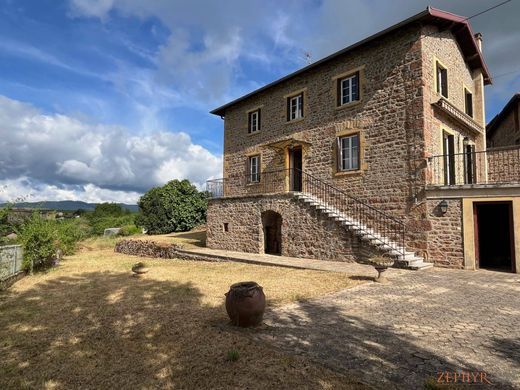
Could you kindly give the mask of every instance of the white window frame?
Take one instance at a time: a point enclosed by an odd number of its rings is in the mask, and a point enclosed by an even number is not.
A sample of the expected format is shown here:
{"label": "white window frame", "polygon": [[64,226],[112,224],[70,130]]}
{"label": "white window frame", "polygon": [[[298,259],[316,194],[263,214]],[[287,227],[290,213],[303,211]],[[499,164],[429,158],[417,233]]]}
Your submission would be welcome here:
{"label": "white window frame", "polygon": [[254,133],[260,130],[259,125],[258,119],[259,117],[259,110],[255,110],[257,111],[250,112],[249,115],[250,115],[249,122],[250,127],[249,129],[249,133]]}
{"label": "white window frame", "polygon": [[290,98],[289,99],[289,119],[290,121],[298,119],[303,118],[303,93],[297,95]]}
{"label": "white window frame", "polygon": [[250,156],[248,160],[249,180],[250,183],[256,183],[260,182],[260,155],[256,155],[254,156]]}
{"label": "white window frame", "polygon": [[[360,74],[356,73],[344,78],[339,81],[340,85],[340,105],[347,104],[359,100],[359,75]],[[353,87],[355,83],[355,89]],[[353,82],[355,79],[356,83]]]}
{"label": "white window frame", "polygon": [[[360,169],[360,137],[359,133],[350,135],[338,137],[339,157],[340,161],[339,162],[338,167],[340,171],[352,171]],[[357,143],[353,142],[357,139]]]}

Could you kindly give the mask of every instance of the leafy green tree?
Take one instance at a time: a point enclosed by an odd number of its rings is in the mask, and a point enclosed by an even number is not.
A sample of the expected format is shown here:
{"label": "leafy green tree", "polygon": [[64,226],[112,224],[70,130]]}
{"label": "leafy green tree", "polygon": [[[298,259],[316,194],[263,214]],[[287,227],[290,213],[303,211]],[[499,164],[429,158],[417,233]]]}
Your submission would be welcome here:
{"label": "leafy green tree", "polygon": [[183,231],[187,231],[205,222],[206,218],[207,202],[207,195],[203,192],[199,192],[196,187],[187,180],[173,180],[161,187],[157,187],[150,190],[141,197],[138,203],[140,211],[136,220],[136,224],[146,229],[149,234],[162,234]]}

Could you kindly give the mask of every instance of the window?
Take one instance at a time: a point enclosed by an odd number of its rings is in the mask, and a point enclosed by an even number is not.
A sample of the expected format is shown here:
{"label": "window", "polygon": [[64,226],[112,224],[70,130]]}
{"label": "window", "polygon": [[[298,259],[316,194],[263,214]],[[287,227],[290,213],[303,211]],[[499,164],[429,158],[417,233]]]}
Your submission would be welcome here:
{"label": "window", "polygon": [[338,171],[344,171],[355,170],[359,169],[359,134],[355,134],[348,136],[340,137],[337,139],[338,159]]}
{"label": "window", "polygon": [[289,121],[301,118],[303,118],[303,92],[287,99],[287,120]]}
{"label": "window", "polygon": [[448,133],[444,131],[443,134],[443,144],[444,166],[444,185],[451,185],[455,184],[455,140],[454,135]]}
{"label": "window", "polygon": [[473,117],[473,106],[472,93],[466,89],[464,89],[465,99],[465,112],[468,116]]}
{"label": "window", "polygon": [[248,113],[248,133],[254,133],[260,130],[260,123],[261,125],[260,118],[260,109]]}
{"label": "window", "polygon": [[447,73],[447,69],[442,66],[438,61],[436,64],[436,89],[437,93],[441,94],[443,97],[448,98],[448,86]]}
{"label": "window", "polygon": [[251,183],[255,183],[260,181],[260,157],[258,154],[257,156],[253,156],[249,157],[248,165],[249,177],[249,182]]}
{"label": "window", "polygon": [[229,224],[227,223],[223,223],[223,231],[225,232],[229,232]]}
{"label": "window", "polygon": [[359,91],[359,72],[342,79],[338,79],[337,92],[338,106],[360,100],[359,99],[360,94]]}

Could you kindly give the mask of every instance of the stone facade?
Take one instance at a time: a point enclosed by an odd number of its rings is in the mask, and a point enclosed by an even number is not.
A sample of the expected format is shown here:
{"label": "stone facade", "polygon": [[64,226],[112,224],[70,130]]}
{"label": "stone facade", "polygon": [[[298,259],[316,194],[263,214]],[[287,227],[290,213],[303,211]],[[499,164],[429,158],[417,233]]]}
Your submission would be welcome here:
{"label": "stone facade", "polygon": [[[253,195],[283,192],[289,190],[286,171],[290,166],[290,146],[299,145],[303,151],[302,165],[305,172],[404,222],[407,228],[406,249],[420,254],[439,265],[461,267],[464,259],[459,250],[450,250],[449,256],[439,250],[442,238],[435,230],[448,223],[461,226],[461,219],[454,216],[448,221],[432,213],[426,196],[428,157],[443,154],[442,143],[443,130],[455,136],[455,152],[463,152],[463,144],[474,144],[477,150],[485,150],[484,81],[483,69],[467,63],[457,39],[450,30],[442,30],[434,24],[423,23],[407,25],[324,62],[319,65],[226,107],[224,141],[224,198],[210,201],[208,212],[208,246],[217,248],[259,253],[263,251],[262,210],[279,210],[284,220],[282,255],[350,261],[359,258],[357,245],[347,231],[337,231],[327,222],[295,205],[289,198]],[[468,126],[434,106],[441,97],[437,91],[435,65],[438,60],[448,71],[449,103],[465,116],[465,89],[473,94],[473,126]],[[360,135],[360,170],[337,172],[337,137],[355,133]],[[359,71],[360,100],[337,107],[337,85],[338,78]],[[287,97],[303,92],[304,118],[287,122]],[[259,184],[248,184],[246,177],[249,156],[259,155],[263,177]],[[258,109],[261,113],[261,129],[248,134],[248,113]],[[229,223],[227,233],[222,226],[224,222]]]}
{"label": "stone facade", "polygon": [[506,147],[516,145],[520,145],[520,93],[517,93],[506,106],[502,112],[493,119],[488,127],[488,142],[493,148],[498,147]]}
{"label": "stone facade", "polygon": [[253,253],[264,253],[264,230],[262,224],[262,214],[267,211],[273,211],[281,215],[281,236],[282,240],[281,249],[281,255],[285,256],[350,262],[357,261],[365,261],[377,252],[371,247],[359,241],[357,237],[328,218],[322,216],[314,210],[304,206],[289,194],[275,194],[271,195],[251,196],[218,199],[212,200],[208,209],[208,217],[207,228],[208,236],[207,245],[214,248]]}
{"label": "stone facade", "polygon": [[463,268],[463,258],[464,254],[462,224],[462,199],[449,199],[445,200],[448,204],[447,212],[443,215],[439,207],[440,199],[430,199],[427,201],[428,213],[428,217],[431,224],[431,229],[428,234],[428,247],[427,256],[435,262],[435,265],[452,268]]}

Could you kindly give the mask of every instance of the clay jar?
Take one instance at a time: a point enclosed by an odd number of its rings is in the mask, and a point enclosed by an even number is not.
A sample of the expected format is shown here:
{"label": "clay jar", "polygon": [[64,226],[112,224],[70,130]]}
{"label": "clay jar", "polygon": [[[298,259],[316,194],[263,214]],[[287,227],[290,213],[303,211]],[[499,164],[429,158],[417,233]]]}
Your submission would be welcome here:
{"label": "clay jar", "polygon": [[243,327],[258,326],[262,321],[265,308],[265,296],[263,292],[263,288],[255,282],[242,282],[231,285],[230,290],[225,294],[226,298],[226,310],[233,325]]}

